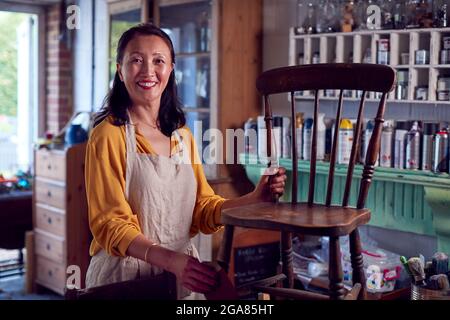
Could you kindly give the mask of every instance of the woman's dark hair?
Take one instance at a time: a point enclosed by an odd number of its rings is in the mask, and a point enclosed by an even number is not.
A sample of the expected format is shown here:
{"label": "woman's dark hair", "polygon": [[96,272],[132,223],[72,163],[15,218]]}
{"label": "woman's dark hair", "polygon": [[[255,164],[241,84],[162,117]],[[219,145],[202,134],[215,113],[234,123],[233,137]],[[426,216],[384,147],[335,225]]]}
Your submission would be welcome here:
{"label": "woman's dark hair", "polygon": [[[184,113],[181,108],[181,104],[178,98],[174,70],[172,70],[166,87],[162,94],[160,107],[158,117],[160,129],[163,134],[170,137],[173,131],[185,125],[186,122]],[[94,127],[104,120],[107,116],[112,115],[114,120],[114,125],[120,126],[130,121],[126,110],[131,107],[132,102],[124,83],[120,80],[118,72],[116,71],[114,78],[112,87],[103,102],[102,107],[98,114],[95,116]],[[129,42],[136,37],[142,35],[152,35],[157,36],[164,40],[170,50],[172,62],[175,63],[175,55],[172,42],[168,35],[159,28],[151,24],[145,23],[134,26],[123,33],[118,42],[116,63],[122,64],[125,50]]]}

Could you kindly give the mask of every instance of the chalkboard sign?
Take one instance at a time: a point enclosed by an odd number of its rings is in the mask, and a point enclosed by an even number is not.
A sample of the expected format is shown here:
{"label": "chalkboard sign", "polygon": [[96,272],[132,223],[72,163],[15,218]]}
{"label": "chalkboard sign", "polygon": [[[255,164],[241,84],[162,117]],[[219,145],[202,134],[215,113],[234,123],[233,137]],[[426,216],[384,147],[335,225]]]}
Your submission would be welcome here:
{"label": "chalkboard sign", "polygon": [[276,275],[280,257],[280,246],[279,242],[274,242],[276,243],[261,244],[253,246],[235,248],[234,252],[235,284],[238,286],[253,281]]}

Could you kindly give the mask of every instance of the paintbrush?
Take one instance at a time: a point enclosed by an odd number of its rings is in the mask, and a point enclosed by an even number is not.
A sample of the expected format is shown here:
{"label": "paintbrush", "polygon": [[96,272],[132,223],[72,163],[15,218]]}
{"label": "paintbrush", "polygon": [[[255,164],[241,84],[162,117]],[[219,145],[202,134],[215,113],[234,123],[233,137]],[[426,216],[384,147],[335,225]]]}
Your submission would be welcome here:
{"label": "paintbrush", "polygon": [[414,280],[413,276],[410,269],[409,270],[408,262],[405,256],[400,256],[400,261],[402,264],[404,268],[407,273],[411,278],[413,280]]}
{"label": "paintbrush", "polygon": [[413,257],[408,260],[408,266],[414,280],[415,285],[424,286],[426,285],[425,278],[425,274],[423,266],[420,258],[414,257]]}
{"label": "paintbrush", "polygon": [[449,260],[448,255],[442,252],[438,252],[433,255],[432,260],[433,266],[436,274],[445,274],[449,271],[449,267],[448,264]]}

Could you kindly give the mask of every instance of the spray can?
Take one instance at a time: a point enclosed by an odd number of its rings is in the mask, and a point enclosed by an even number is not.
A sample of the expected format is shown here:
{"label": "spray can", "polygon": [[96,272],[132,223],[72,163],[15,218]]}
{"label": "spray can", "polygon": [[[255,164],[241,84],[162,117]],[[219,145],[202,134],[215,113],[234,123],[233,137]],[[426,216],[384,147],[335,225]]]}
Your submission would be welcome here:
{"label": "spray can", "polygon": [[424,123],[424,128],[422,148],[422,157],[421,170],[427,171],[431,171],[432,167],[433,151],[433,135],[437,132],[438,132],[439,125],[436,123]]}
{"label": "spray can", "polygon": [[405,168],[405,139],[408,132],[408,121],[397,121],[395,133],[394,150],[394,168],[403,169]]}
{"label": "spray can", "polygon": [[[367,153],[368,148],[371,137],[374,129],[374,125],[375,125],[373,120],[368,120],[370,121],[367,121],[365,129],[363,133],[362,140],[362,144],[361,159],[361,163],[365,164]],[[379,165],[379,160],[377,159],[375,163],[375,167]]]}
{"label": "spray can", "polygon": [[[317,153],[316,160],[324,160],[325,154],[325,135],[326,127],[324,122],[324,118],[325,114],[320,112],[318,116],[317,139]],[[313,125],[313,118],[309,118],[305,120],[303,131],[303,160],[310,160],[312,139]]]}
{"label": "spray can", "polygon": [[420,134],[419,125],[418,121],[414,121],[410,131],[407,133],[405,141],[405,149],[406,155],[405,168],[412,170],[418,170],[420,163]]}
{"label": "spray can", "polygon": [[392,153],[393,129],[393,125],[394,127],[393,121],[387,120],[383,125],[382,134],[381,132],[380,153],[380,166],[383,167],[392,167]]}
{"label": "spray can", "polygon": [[449,172],[449,144],[448,129],[444,128],[436,133],[433,137],[433,150],[432,167],[432,171],[436,173],[445,172]]}
{"label": "spray can", "polygon": [[312,135],[313,119],[311,118],[307,118],[304,123],[303,132],[303,152],[302,152],[304,161],[305,160],[311,160],[311,149]]}
{"label": "spray can", "polygon": [[326,131],[326,127],[324,119],[325,118],[325,114],[323,113],[319,113],[318,116],[317,138],[317,160],[322,160],[322,162],[325,158],[325,147]]}
{"label": "spray can", "polygon": [[291,158],[291,146],[290,125],[290,118],[288,117],[283,117],[282,120],[282,138],[281,136],[282,144],[282,157],[285,158]]}
{"label": "spray can", "polygon": [[283,118],[279,116],[274,116],[273,119],[273,128],[272,132],[276,150],[276,154],[278,158],[282,156],[282,126]]}
{"label": "spray can", "polygon": [[266,124],[264,118],[264,116],[258,116],[257,119],[257,134],[258,152],[258,156],[260,160],[260,161],[267,158],[267,137]]}
{"label": "spray can", "polygon": [[353,128],[352,124],[350,120],[345,118],[341,120],[339,128],[339,133],[338,140],[339,138],[338,149],[338,164],[349,164],[350,160],[352,146],[353,140]]}
{"label": "spray can", "polygon": [[244,149],[246,154],[257,154],[257,121],[252,118],[250,118],[245,122],[244,127],[244,135],[245,143],[244,145],[245,149]]}
{"label": "spray can", "polygon": [[298,159],[302,159],[302,151],[303,140],[302,142],[303,136],[303,113],[300,112],[296,114],[296,128],[295,132],[296,136],[297,154]]}

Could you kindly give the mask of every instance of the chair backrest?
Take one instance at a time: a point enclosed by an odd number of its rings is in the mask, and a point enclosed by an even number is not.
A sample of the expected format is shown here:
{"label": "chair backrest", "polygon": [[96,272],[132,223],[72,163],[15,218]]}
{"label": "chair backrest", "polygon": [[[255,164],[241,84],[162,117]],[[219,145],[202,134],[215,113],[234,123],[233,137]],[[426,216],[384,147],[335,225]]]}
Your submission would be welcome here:
{"label": "chair backrest", "polygon": [[102,286],[94,287],[86,289],[67,289],[65,295],[65,300],[173,300],[177,299],[176,280],[175,276],[167,272],[165,272],[148,279],[144,279],[132,280],[114,283]]}
{"label": "chair backrest", "polygon": [[325,204],[330,207],[332,197],[336,156],[338,148],[338,133],[342,112],[344,90],[357,90],[362,92],[359,107],[356,126],[348,168],[342,206],[348,206],[351,185],[362,128],[364,105],[367,92],[380,92],[381,96],[375,120],[375,126],[368,147],[357,203],[357,208],[364,207],[372,177],[374,172],[374,167],[379,149],[380,140],[387,96],[389,92],[393,90],[395,82],[395,72],[390,66],[371,64],[349,64],[338,63],[334,64],[322,64],[306,65],[278,68],[266,71],[259,76],[256,83],[258,91],[264,96],[265,119],[267,131],[267,149],[268,157],[272,156],[272,113],[269,101],[269,95],[290,92],[291,100],[292,166],[293,170],[292,181],[292,203],[297,203],[298,173],[297,145],[295,131],[295,91],[313,90],[315,97],[314,101],[313,132],[311,146],[311,155],[309,188],[308,193],[308,203],[311,207],[314,203],[315,178],[316,172],[319,100],[319,90],[340,90],[330,161],[326,199]]}

